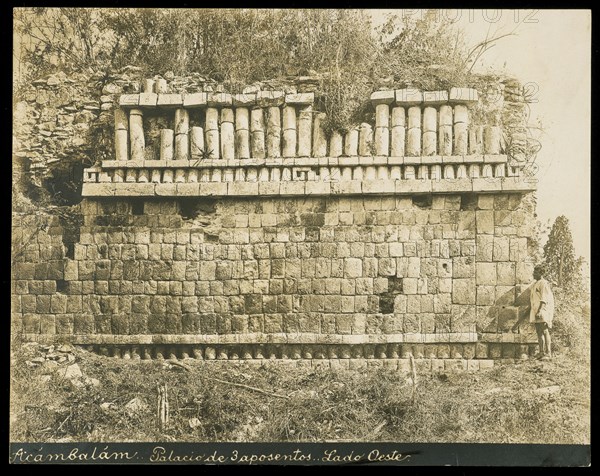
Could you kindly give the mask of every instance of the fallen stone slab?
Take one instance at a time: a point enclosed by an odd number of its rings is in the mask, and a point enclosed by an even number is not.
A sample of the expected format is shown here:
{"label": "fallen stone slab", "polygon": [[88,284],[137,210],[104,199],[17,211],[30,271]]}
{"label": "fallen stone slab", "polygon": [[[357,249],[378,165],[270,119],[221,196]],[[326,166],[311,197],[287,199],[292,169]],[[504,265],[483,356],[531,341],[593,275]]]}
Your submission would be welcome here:
{"label": "fallen stone slab", "polygon": [[560,393],[561,389],[559,385],[553,385],[551,386],[538,388],[534,390],[533,389],[533,393],[541,395],[546,395]]}

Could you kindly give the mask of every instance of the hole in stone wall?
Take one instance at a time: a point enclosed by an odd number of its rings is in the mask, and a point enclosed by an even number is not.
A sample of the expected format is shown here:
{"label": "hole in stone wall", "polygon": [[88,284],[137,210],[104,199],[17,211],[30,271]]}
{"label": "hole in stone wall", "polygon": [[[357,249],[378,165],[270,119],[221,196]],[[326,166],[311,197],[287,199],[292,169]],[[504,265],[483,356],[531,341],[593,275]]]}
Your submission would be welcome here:
{"label": "hole in stone wall", "polygon": [[132,199],[131,203],[132,213],[132,214],[136,216],[143,215],[144,213],[144,200],[142,199]]}
{"label": "hole in stone wall", "polygon": [[59,215],[59,221],[62,228],[62,241],[65,252],[65,257],[69,259],[74,259],[75,243],[78,243],[80,239],[80,228],[83,224],[83,216],[78,212],[74,211],[71,209],[64,209],[62,214]]}
{"label": "hole in stone wall", "polygon": [[43,178],[43,186],[49,193],[48,197],[50,201],[58,205],[73,205],[81,202],[81,191],[83,180],[83,165],[79,163],[72,164],[69,160],[64,163],[60,162],[53,164],[47,177]]}
{"label": "hole in stone wall", "polygon": [[464,211],[469,210],[476,210],[478,201],[476,194],[470,193],[461,194],[460,210]]}
{"label": "hole in stone wall", "polygon": [[179,213],[184,220],[190,220],[209,215],[214,214],[216,210],[216,201],[207,199],[189,198],[183,198],[179,200]]}
{"label": "hole in stone wall", "polygon": [[379,299],[379,312],[383,314],[390,314],[394,312],[394,308],[395,294],[389,292],[380,294]]}
{"label": "hole in stone wall", "polygon": [[206,242],[218,242],[219,240],[219,236],[214,234],[206,233],[205,233],[204,237]]}
{"label": "hole in stone wall", "polygon": [[160,111],[154,111],[151,109],[147,109],[144,114],[144,121],[145,149],[145,159],[147,160],[160,159],[160,129],[174,129],[173,119],[164,117],[164,113]]}
{"label": "hole in stone wall", "polygon": [[56,288],[57,292],[62,293],[63,293],[67,292],[68,286],[68,282],[64,280],[56,280]]}
{"label": "hole in stone wall", "polygon": [[398,294],[402,294],[403,290],[402,278],[400,278],[393,276],[395,277],[388,277],[388,292]]}
{"label": "hole in stone wall", "polygon": [[415,206],[424,209],[430,209],[432,205],[432,196],[431,194],[427,194],[425,195],[421,195],[413,196],[412,199],[413,206]]}

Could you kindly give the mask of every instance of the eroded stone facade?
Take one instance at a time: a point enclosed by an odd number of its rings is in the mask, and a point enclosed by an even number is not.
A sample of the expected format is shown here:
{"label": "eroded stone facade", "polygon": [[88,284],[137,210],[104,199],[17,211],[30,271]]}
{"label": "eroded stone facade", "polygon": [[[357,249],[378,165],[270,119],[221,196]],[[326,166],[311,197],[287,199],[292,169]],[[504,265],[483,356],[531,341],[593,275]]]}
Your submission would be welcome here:
{"label": "eroded stone facade", "polygon": [[508,332],[526,306],[526,290],[533,268],[529,255],[534,213],[533,185],[503,151],[499,125],[470,124],[469,108],[478,102],[477,91],[466,89],[422,93],[406,90],[374,92],[375,122],[327,138],[321,128],[323,114],[312,110],[314,94],[266,91],[234,95],[223,93],[171,94],[163,81],[145,81],[142,93],[121,95],[114,113],[114,157],[85,170],[79,224],[48,217],[41,228],[38,217],[14,214],[13,241],[24,245],[13,267],[13,331],[28,340],[65,340],[93,347],[101,352],[121,352],[128,357],[191,356],[208,359],[241,358],[337,359],[366,358],[494,359],[522,357],[531,353],[536,340],[526,325],[517,333]]}

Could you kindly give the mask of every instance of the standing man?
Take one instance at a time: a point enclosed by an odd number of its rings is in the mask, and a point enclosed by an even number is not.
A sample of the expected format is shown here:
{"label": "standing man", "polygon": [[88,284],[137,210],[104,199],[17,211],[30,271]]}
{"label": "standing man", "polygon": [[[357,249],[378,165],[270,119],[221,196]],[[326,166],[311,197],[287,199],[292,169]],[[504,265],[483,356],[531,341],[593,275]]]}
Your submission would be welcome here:
{"label": "standing man", "polygon": [[552,357],[550,331],[552,328],[552,324],[554,312],[554,297],[550,286],[548,282],[544,277],[545,270],[543,266],[539,265],[534,268],[533,275],[535,282],[531,287],[530,298],[530,312],[529,321],[535,325],[539,346],[539,351],[538,358],[544,360],[548,360]]}
{"label": "standing man", "polygon": [[[530,302],[529,313],[529,322],[535,326],[538,339],[539,351],[536,358],[548,361],[551,357],[551,340],[550,329],[551,331],[554,312],[554,297],[550,286],[548,282],[544,277],[545,269],[542,265],[537,265],[533,271],[533,276],[535,281],[529,288],[529,298]],[[527,313],[518,319],[518,320],[512,328],[513,333],[517,330],[521,322],[527,319]]]}

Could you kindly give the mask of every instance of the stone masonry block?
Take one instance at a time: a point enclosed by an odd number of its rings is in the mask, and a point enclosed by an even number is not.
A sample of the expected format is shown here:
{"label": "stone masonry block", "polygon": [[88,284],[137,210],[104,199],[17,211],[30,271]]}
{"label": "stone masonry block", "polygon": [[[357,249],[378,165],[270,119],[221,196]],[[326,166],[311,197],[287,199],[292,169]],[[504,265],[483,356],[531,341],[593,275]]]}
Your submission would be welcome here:
{"label": "stone masonry block", "polygon": [[451,326],[452,332],[469,332],[475,328],[476,320],[476,307],[473,305],[461,305],[453,304],[451,312]]}
{"label": "stone masonry block", "polygon": [[497,283],[497,263],[489,262],[478,262],[476,265],[476,281],[477,285],[481,285],[492,286]]}
{"label": "stone masonry block", "polygon": [[450,313],[451,311],[452,298],[450,293],[444,293],[442,294],[438,294],[434,295],[434,312],[437,314]]}
{"label": "stone masonry block", "polygon": [[534,263],[527,261],[521,261],[516,263],[516,272],[515,281],[518,283],[530,283],[533,279],[533,273]]}
{"label": "stone masonry block", "polygon": [[514,286],[516,283],[516,267],[515,263],[511,262],[501,262],[497,264],[497,285]]}
{"label": "stone masonry block", "polygon": [[38,297],[37,295],[36,308],[36,312],[42,314],[46,314],[51,312],[50,308],[51,306],[51,296],[49,295],[39,295]]}
{"label": "stone masonry block", "polygon": [[493,255],[493,261],[508,261],[509,259],[510,242],[509,237],[505,236],[494,236]]}
{"label": "stone masonry block", "polygon": [[479,285],[477,287],[477,298],[476,305],[493,305],[495,302],[495,286]]}
{"label": "stone masonry block", "polygon": [[499,305],[514,305],[515,301],[516,291],[514,286],[495,286],[495,300],[494,304]]}
{"label": "stone masonry block", "polygon": [[494,197],[493,195],[485,194],[481,194],[477,196],[478,200],[477,207],[480,210],[493,210],[494,208]]}
{"label": "stone masonry block", "polygon": [[476,285],[474,279],[460,279],[454,279],[453,284],[452,298],[452,302],[456,304],[476,304]]}
{"label": "stone masonry block", "polygon": [[362,277],[363,271],[362,260],[355,258],[346,258],[344,261],[344,276],[347,278],[357,278]]}
{"label": "stone masonry block", "polygon": [[476,269],[475,262],[473,258],[469,256],[465,257],[456,257],[452,259],[452,274],[454,278],[472,278],[476,273]]}
{"label": "stone masonry block", "polygon": [[478,359],[486,359],[488,356],[488,343],[478,342],[475,345],[475,357]]}
{"label": "stone masonry block", "polygon": [[403,278],[402,282],[403,284],[403,290],[404,294],[408,295],[413,294],[417,294],[418,290],[418,279],[416,278]]}
{"label": "stone masonry block", "polygon": [[501,332],[508,332],[514,325],[517,322],[519,314],[519,308],[512,306],[502,306],[498,311],[498,330]]}
{"label": "stone masonry block", "polygon": [[23,314],[22,326],[23,332],[33,334],[40,334],[40,316],[36,314]]}
{"label": "stone masonry block", "polygon": [[478,235],[476,238],[476,261],[483,262],[489,262],[493,261],[493,236],[489,235]]}
{"label": "stone masonry block", "polygon": [[477,233],[486,234],[494,234],[494,212],[486,210],[480,210],[476,212],[476,225]]}

